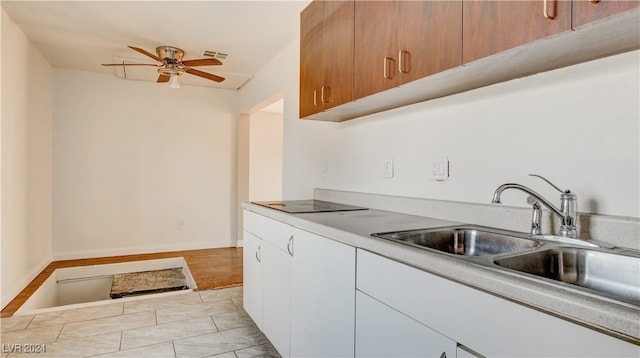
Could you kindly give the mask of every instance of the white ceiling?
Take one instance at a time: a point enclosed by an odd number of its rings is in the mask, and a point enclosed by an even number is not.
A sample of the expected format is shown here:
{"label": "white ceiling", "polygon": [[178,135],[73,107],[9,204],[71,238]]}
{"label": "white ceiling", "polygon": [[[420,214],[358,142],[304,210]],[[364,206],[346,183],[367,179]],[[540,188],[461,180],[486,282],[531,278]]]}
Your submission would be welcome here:
{"label": "white ceiling", "polygon": [[[236,89],[251,79],[253,75],[276,55],[299,36],[299,14],[310,1],[69,1],[1,1],[2,7],[49,62],[55,67],[103,73],[125,78],[121,67],[102,67],[101,63],[128,62],[156,63],[153,59],[127,48],[128,45],[142,48],[154,54],[157,46],[168,45],[178,47],[185,51],[184,60],[202,58],[203,50],[221,51],[230,55],[221,66],[203,66],[196,69],[226,77],[225,81],[218,83],[187,74],[179,77],[181,84],[231,89]],[[126,79],[156,81],[158,75],[154,67],[130,67],[126,68]]]}

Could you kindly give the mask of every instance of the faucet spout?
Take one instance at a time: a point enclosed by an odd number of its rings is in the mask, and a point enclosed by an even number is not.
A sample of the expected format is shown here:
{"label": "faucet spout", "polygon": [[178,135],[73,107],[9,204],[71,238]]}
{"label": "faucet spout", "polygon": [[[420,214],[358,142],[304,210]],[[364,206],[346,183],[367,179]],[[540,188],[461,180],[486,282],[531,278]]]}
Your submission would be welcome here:
{"label": "faucet spout", "polygon": [[[528,194],[555,214],[559,216],[562,220],[560,227],[560,236],[569,237],[573,238],[577,237],[576,219],[577,217],[577,203],[576,195],[567,190],[563,192],[561,190],[561,207],[559,208],[554,205],[535,191],[523,185],[514,183],[508,183],[501,185],[495,190],[492,203],[501,204],[501,196],[504,191],[508,189],[516,189],[524,192]],[[539,222],[539,213],[534,213],[534,218]],[[543,178],[543,179],[549,183],[549,181]],[[554,184],[553,186],[559,190]],[[536,210],[535,205],[533,210]]]}
{"label": "faucet spout", "polygon": [[501,198],[502,192],[508,189],[517,189],[524,192],[528,194],[536,199],[546,207],[557,215],[561,217],[563,216],[562,211],[547,200],[539,194],[533,190],[523,185],[514,183],[507,183],[499,186],[496,190],[493,197],[492,203],[501,204]]}

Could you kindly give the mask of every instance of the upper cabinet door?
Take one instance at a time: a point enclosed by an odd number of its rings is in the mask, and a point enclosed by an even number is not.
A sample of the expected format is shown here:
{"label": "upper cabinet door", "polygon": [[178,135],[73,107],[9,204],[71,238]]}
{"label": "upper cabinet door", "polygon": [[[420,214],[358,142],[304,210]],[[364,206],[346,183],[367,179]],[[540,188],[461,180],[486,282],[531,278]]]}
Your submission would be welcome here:
{"label": "upper cabinet door", "polygon": [[566,31],[571,31],[571,1],[553,0],[518,1],[463,0],[463,64],[494,54]]}
{"label": "upper cabinet door", "polygon": [[461,65],[462,37],[462,1],[356,1],[355,16],[355,67],[354,98],[361,98]]}
{"label": "upper cabinet door", "polygon": [[324,74],[323,85],[320,89],[321,100],[323,104],[323,109],[328,109],[349,102],[353,100],[354,34],[354,1],[324,1],[323,60],[324,67],[322,71]]}
{"label": "upper cabinet door", "polygon": [[353,77],[354,12],[354,1],[321,1],[315,0],[301,12],[300,78],[300,119],[305,117],[348,102],[352,101]]}
{"label": "upper cabinet door", "polygon": [[597,1],[593,0],[574,0],[573,2],[572,17],[572,27],[576,29],[586,24],[618,14],[634,8],[640,7],[640,0],[630,0],[626,1],[612,0],[601,0]]}
{"label": "upper cabinet door", "polygon": [[354,97],[358,99],[391,88],[396,87],[397,83],[397,36],[398,1],[355,1],[355,46],[354,61],[355,65],[354,72]]}
{"label": "upper cabinet door", "polygon": [[324,15],[324,1],[313,1],[301,12],[300,43],[300,96],[299,98],[300,106],[299,110],[301,118],[322,110],[320,100],[317,92],[322,85],[322,67],[323,43],[322,35]]}
{"label": "upper cabinet door", "polygon": [[462,53],[462,0],[457,1],[399,1],[398,31],[398,46],[397,51],[399,84],[406,83],[461,65]]}

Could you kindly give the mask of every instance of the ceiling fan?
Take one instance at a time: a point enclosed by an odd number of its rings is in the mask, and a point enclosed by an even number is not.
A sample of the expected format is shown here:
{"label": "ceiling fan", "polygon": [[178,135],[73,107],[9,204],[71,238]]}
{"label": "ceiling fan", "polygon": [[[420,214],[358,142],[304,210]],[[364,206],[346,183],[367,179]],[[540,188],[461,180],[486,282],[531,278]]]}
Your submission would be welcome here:
{"label": "ceiling fan", "polygon": [[157,81],[158,83],[169,82],[172,88],[179,88],[177,77],[185,72],[200,77],[217,82],[222,82],[226,78],[198,70],[191,67],[201,66],[222,65],[222,62],[214,58],[206,59],[182,60],[184,55],[184,51],[178,48],[170,46],[161,46],[156,48],[157,55],[151,53],[143,49],[129,45],[128,47],[161,63],[157,64],[129,63],[124,63],[101,64],[104,66],[156,66],[159,74]]}

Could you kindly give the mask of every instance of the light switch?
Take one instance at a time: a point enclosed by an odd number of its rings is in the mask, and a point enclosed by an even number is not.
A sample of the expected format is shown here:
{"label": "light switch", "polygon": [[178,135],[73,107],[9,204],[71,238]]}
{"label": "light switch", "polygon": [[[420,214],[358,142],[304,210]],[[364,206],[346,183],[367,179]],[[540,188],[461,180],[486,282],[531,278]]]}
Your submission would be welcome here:
{"label": "light switch", "polygon": [[449,162],[447,156],[437,156],[432,159],[432,166],[431,171],[432,169],[431,178],[433,180],[444,180],[448,179],[449,175]]}
{"label": "light switch", "polygon": [[380,172],[382,177],[389,178],[393,178],[394,172],[394,164],[393,159],[383,159],[381,162],[381,170]]}

